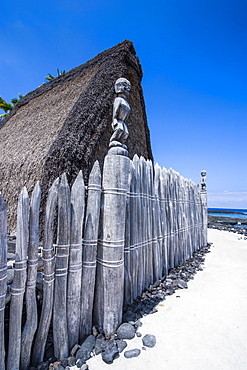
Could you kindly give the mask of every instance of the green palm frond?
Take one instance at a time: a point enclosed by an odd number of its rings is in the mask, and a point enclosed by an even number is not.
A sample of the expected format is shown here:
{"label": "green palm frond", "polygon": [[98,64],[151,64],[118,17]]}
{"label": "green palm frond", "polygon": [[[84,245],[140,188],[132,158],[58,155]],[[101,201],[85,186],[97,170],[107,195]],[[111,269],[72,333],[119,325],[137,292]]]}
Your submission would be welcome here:
{"label": "green palm frond", "polygon": [[58,67],[57,69],[57,77],[58,77],[66,73],[66,71],[64,70],[59,71]]}
{"label": "green palm frond", "polygon": [[11,99],[11,103],[14,105],[24,96],[22,94],[18,94],[18,98],[15,98]]}
{"label": "green palm frond", "polygon": [[45,80],[50,81],[54,79],[55,79],[55,77],[49,73],[48,73],[46,77],[45,76]]}
{"label": "green palm frond", "polygon": [[3,114],[0,115],[1,119],[4,119],[9,113],[10,112]]}
{"label": "green palm frond", "polygon": [[7,114],[7,112],[12,110],[13,109],[13,105],[11,103],[7,103],[1,96],[0,99],[0,109],[4,110],[4,112],[6,112]]}
{"label": "green palm frond", "polygon": [[66,70],[62,70],[60,71],[57,67],[57,76],[55,77],[51,74],[49,72],[45,78],[46,82],[50,82],[51,81],[57,77],[58,77],[66,73]]}
{"label": "green palm frond", "polygon": [[0,109],[2,109],[5,113],[0,115],[1,118],[4,118],[13,110],[14,106],[23,96],[24,95],[20,94],[19,93],[18,98],[15,98],[11,99],[11,103],[7,103],[1,96],[0,99]]}

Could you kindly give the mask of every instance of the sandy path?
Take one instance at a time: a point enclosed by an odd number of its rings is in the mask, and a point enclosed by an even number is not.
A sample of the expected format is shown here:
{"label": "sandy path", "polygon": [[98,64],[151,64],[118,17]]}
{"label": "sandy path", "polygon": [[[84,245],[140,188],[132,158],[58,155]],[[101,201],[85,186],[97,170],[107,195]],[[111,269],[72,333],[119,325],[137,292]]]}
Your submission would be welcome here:
{"label": "sandy path", "polygon": [[[226,370],[231,369],[238,370],[247,370],[247,240],[241,239],[239,235],[223,231],[209,229],[208,241],[215,243],[211,248],[211,253],[207,254],[204,270],[198,272],[194,280],[189,281],[187,290],[179,290],[158,306],[158,312],[147,316],[142,319],[143,325],[139,330],[143,336],[147,333],[156,335],[157,343],[155,347],[142,350],[138,358],[126,359],[123,354],[110,365],[103,362],[100,355],[90,359],[88,363],[90,370],[145,370],[149,369],[161,370],[165,369],[172,370],[210,370],[215,369]],[[136,348],[142,348],[141,338],[136,338],[128,342],[127,349]]]}

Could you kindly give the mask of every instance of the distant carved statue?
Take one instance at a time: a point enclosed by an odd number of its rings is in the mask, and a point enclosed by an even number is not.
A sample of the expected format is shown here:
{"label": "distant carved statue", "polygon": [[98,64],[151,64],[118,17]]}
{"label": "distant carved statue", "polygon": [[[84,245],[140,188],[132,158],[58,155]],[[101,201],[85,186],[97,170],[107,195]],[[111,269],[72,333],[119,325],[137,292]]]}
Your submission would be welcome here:
{"label": "distant carved statue", "polygon": [[207,171],[203,170],[201,172],[201,191],[206,191],[206,172]]}
{"label": "distant carved statue", "polygon": [[126,145],[124,144],[127,139],[129,135],[128,129],[126,123],[125,123],[127,119],[130,112],[130,107],[128,103],[127,98],[130,92],[131,88],[131,84],[127,79],[123,78],[119,78],[115,84],[115,92],[118,94],[114,101],[113,112],[113,116],[112,127],[114,131],[113,135],[111,137],[109,146],[110,148],[115,147],[121,147],[127,149]]}

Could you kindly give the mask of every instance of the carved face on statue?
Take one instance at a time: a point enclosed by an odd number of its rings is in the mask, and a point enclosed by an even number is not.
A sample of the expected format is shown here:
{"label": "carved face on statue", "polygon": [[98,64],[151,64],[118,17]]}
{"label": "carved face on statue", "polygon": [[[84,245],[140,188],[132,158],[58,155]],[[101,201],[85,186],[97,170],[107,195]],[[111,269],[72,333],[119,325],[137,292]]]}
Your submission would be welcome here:
{"label": "carved face on statue", "polygon": [[206,171],[204,170],[201,171],[201,177],[202,175],[201,180],[201,189],[202,191],[206,191]]}
{"label": "carved face on statue", "polygon": [[123,78],[120,78],[116,81],[115,86],[115,92],[118,93],[122,93],[128,96],[131,89],[131,85],[129,81],[127,79]]}

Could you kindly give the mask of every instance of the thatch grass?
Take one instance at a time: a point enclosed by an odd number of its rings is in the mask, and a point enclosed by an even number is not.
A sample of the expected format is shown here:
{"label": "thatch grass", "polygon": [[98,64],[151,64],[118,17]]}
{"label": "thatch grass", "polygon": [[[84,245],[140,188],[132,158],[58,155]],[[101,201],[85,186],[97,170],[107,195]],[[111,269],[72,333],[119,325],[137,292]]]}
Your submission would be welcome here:
{"label": "thatch grass", "polygon": [[107,153],[109,141],[112,131],[111,126],[112,106],[114,99],[114,83],[118,77],[127,77],[133,85],[129,100],[131,108],[131,113],[128,120],[130,136],[128,143],[130,158],[136,153],[152,160],[150,140],[141,85],[142,71],[139,60],[135,55],[135,51],[130,41],[125,41],[112,48],[103,52],[91,60],[31,92],[21,99],[10,114],[4,121],[0,131],[1,142],[0,151],[0,189],[7,204],[8,210],[8,231],[13,234],[15,230],[17,197],[22,187],[26,186],[30,193],[37,180],[41,180],[42,192],[42,210],[44,207],[47,191],[54,179],[65,171],[71,184],[79,171],[83,170],[85,181],[95,160],[98,159],[102,165],[104,157]]}

